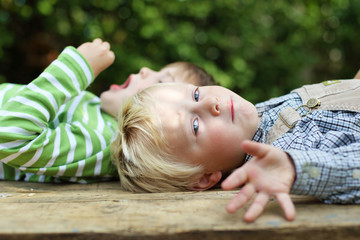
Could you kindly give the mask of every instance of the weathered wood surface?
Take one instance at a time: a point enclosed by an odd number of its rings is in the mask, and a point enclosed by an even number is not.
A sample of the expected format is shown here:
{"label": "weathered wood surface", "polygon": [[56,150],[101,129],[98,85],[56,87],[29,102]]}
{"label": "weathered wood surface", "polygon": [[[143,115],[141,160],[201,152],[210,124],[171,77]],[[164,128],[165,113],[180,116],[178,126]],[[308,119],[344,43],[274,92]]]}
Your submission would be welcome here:
{"label": "weathered wood surface", "polygon": [[199,239],[203,240],[210,239],[304,239],[308,240],[315,239],[360,239],[360,206],[352,205],[348,206],[323,204],[312,198],[293,196],[297,211],[296,221],[290,222],[286,221],[279,206],[273,200],[267,207],[263,215],[254,223],[245,223],[242,219],[245,209],[231,215],[225,212],[225,205],[236,193],[235,191],[225,192],[220,190],[203,192],[162,193],[158,194],[133,194],[120,191],[116,182],[84,185],[58,185],[0,181],[0,239],[151,239]]}

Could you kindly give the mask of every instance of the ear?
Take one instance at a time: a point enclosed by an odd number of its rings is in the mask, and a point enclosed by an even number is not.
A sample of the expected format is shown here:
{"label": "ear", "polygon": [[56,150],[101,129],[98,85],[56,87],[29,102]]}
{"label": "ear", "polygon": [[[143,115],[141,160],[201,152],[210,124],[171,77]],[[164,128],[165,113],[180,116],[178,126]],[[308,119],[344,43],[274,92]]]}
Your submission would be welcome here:
{"label": "ear", "polygon": [[198,181],[192,188],[192,190],[199,191],[201,191],[209,189],[219,182],[221,180],[222,176],[221,170],[216,172],[208,173],[204,173]]}

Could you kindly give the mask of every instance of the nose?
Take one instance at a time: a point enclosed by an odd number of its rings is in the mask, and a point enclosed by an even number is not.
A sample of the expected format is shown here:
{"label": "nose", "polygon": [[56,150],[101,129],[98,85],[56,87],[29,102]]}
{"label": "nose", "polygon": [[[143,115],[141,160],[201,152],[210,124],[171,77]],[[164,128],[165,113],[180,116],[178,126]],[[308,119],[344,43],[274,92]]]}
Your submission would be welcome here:
{"label": "nose", "polygon": [[142,67],[140,70],[140,75],[142,79],[145,79],[146,78],[151,74],[152,70],[146,67]]}
{"label": "nose", "polygon": [[220,99],[217,97],[209,97],[202,99],[199,103],[195,103],[197,108],[197,111],[200,113],[198,114],[206,113],[204,114],[209,113],[213,116],[219,116],[221,112],[220,105]]}

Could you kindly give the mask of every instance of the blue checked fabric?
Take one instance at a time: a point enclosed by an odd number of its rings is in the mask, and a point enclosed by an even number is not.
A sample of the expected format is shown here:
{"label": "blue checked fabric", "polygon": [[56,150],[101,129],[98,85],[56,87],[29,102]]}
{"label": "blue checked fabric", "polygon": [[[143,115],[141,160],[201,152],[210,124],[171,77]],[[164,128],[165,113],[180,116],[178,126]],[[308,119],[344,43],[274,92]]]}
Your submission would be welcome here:
{"label": "blue checked fabric", "polygon": [[[341,204],[360,203],[360,113],[356,112],[342,111],[314,110],[311,113],[301,118],[294,128],[280,137],[271,144],[281,149],[288,153],[293,160],[296,170],[296,180],[291,190],[291,194],[315,196],[326,203],[339,203]],[[258,129],[253,140],[261,143],[265,143],[267,134],[278,118],[278,113],[287,107],[292,107],[295,109],[302,104],[301,98],[295,92],[281,97],[268,100],[268,101],[255,105],[259,114],[262,118]],[[304,108],[300,108],[298,111],[301,116],[308,111]],[[247,155],[246,161],[251,159],[251,156]]]}

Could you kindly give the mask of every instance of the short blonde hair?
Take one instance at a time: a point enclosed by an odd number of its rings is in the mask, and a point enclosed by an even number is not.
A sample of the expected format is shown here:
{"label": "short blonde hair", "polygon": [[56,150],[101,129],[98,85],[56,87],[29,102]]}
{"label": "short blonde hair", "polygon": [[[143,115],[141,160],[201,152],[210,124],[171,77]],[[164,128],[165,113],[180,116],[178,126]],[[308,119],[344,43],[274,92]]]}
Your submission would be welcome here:
{"label": "short blonde hair", "polygon": [[116,164],[120,179],[121,189],[134,192],[153,192],[176,191],[190,190],[200,177],[203,170],[202,166],[194,166],[184,163],[170,152],[169,147],[165,139],[160,119],[157,117],[155,109],[155,101],[150,91],[153,86],[138,93],[131,98],[125,101],[119,115],[118,120],[119,125],[116,139],[112,145],[112,157]]}

